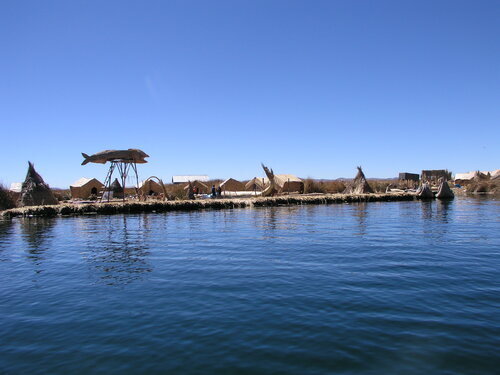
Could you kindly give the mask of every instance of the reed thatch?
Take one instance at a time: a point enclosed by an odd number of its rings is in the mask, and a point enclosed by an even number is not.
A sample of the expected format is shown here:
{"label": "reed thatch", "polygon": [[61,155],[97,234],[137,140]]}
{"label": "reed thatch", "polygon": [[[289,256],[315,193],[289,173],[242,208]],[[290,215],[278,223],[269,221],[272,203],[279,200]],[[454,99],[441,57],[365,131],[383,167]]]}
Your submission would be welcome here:
{"label": "reed thatch", "polygon": [[160,185],[160,184],[155,181],[148,179],[149,180],[142,181],[139,187],[139,190],[145,195],[159,195],[164,193],[163,189]]}
{"label": "reed thatch", "polygon": [[229,178],[220,184],[220,188],[224,191],[245,191],[245,186],[243,183],[232,178]]}
{"label": "reed thatch", "polygon": [[116,177],[115,179],[111,185],[110,186],[110,191],[114,192],[113,193],[113,197],[118,198],[123,198],[124,196],[124,190]]}
{"label": "reed thatch", "polygon": [[361,166],[357,166],[358,172],[356,176],[353,181],[349,184],[343,193],[346,194],[359,194],[374,193],[373,189],[372,189],[368,183],[362,170]]}
{"label": "reed thatch", "polygon": [[33,163],[29,162],[29,168],[25,180],[22,185],[21,195],[19,202],[19,206],[29,206],[52,205],[58,204],[57,200],[47,184],[46,184],[41,176],[35,170]]}
{"label": "reed thatch", "polygon": [[265,197],[273,196],[277,194],[278,192],[275,176],[273,170],[268,168],[262,163],[261,162],[262,167],[264,170],[266,174],[269,181],[269,186],[262,191],[262,196]]}
{"label": "reed thatch", "polygon": [[0,211],[3,210],[14,208],[16,205],[12,195],[11,192],[1,185],[0,186]]}
{"label": "reed thatch", "polygon": [[83,177],[76,181],[71,185],[70,184],[70,189],[71,195],[73,199],[89,199],[92,195],[96,196],[104,189],[104,185],[98,180],[94,178],[91,179]]}
{"label": "reed thatch", "polygon": [[436,195],[436,198],[441,199],[452,199],[454,198],[454,194],[452,190],[450,188],[446,180],[443,179],[440,184],[439,187],[438,191]]}
{"label": "reed thatch", "polygon": [[184,187],[184,190],[188,190],[190,185],[191,185],[194,190],[197,190],[198,194],[208,194],[210,190],[210,188],[205,184],[201,182],[196,180],[197,181],[189,182],[189,184]]}
{"label": "reed thatch", "polygon": [[423,183],[419,188],[416,193],[417,197],[418,197],[423,200],[429,199],[433,199],[434,197],[434,195],[428,183]]}
{"label": "reed thatch", "polygon": [[189,200],[193,200],[195,199],[193,183],[190,180],[187,186],[187,192],[188,198]]}
{"label": "reed thatch", "polygon": [[260,191],[264,189],[265,184],[262,178],[255,177],[249,181],[245,184],[245,190],[250,191]]}

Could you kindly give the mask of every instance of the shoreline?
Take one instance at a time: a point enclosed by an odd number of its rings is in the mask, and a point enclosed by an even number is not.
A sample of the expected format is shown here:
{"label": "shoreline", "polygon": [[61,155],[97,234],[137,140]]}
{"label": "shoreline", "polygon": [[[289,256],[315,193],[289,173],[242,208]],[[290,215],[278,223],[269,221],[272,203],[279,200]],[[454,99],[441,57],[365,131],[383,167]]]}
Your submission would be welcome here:
{"label": "shoreline", "polygon": [[215,199],[168,201],[148,201],[144,202],[136,201],[93,203],[78,204],[66,203],[57,205],[37,206],[31,206],[0,211],[0,218],[7,219],[15,217],[44,217],[94,215],[130,214],[143,213],[152,213],[178,211],[191,211],[207,209],[224,209],[297,205],[339,204],[346,203],[369,202],[409,201],[418,199],[414,193],[382,193],[378,194],[319,194],[270,197]]}

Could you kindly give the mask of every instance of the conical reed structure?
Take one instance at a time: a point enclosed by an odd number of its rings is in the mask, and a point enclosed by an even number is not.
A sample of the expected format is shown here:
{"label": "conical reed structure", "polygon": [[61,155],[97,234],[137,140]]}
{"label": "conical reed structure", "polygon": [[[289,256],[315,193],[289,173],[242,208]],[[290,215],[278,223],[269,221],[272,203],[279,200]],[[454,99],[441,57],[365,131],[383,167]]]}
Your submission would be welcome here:
{"label": "conical reed structure", "polygon": [[119,182],[117,178],[115,178],[115,179],[111,185],[110,184],[110,189],[113,193],[113,197],[116,198],[123,198],[124,194],[124,189]]}
{"label": "conical reed structure", "polygon": [[44,181],[42,177],[35,171],[33,163],[29,162],[29,168],[25,180],[22,185],[21,196],[20,195],[19,206],[54,205],[59,204],[49,187]]}
{"label": "conical reed structure", "polygon": [[361,166],[357,166],[358,172],[352,183],[348,185],[348,187],[344,190],[343,194],[362,194],[371,193],[375,192],[373,190],[368,183],[363,172]]}

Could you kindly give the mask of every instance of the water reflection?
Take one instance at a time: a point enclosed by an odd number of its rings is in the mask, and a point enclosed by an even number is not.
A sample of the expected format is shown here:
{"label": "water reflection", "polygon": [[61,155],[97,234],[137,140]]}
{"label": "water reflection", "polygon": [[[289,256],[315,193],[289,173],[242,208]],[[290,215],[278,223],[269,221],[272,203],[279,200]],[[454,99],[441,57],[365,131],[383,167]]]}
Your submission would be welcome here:
{"label": "water reflection", "polygon": [[421,203],[421,215],[422,219],[428,220],[432,219],[433,214],[432,211],[432,206],[433,202],[432,201],[422,200]]}
{"label": "water reflection", "polygon": [[146,273],[151,272],[152,268],[147,259],[150,254],[149,250],[151,227],[150,219],[146,215],[130,217],[124,215],[98,218],[100,219],[94,223],[100,227],[97,229],[100,240],[95,239],[95,233],[90,238],[87,244],[86,260],[91,264],[98,279],[109,285],[115,285],[126,284],[139,279]]}
{"label": "water reflection", "polygon": [[[10,220],[0,220],[0,246],[5,238],[9,238],[10,237],[13,230],[13,222]],[[0,247],[0,252],[2,248],[2,246],[1,245]]]}
{"label": "water reflection", "polygon": [[[21,233],[27,249],[27,257],[33,261],[37,265],[41,265],[42,260],[44,260],[46,256],[46,252],[49,248],[51,242],[54,237],[52,233],[56,219],[52,218],[20,218],[19,221]],[[37,272],[41,272],[39,269]]]}
{"label": "water reflection", "polygon": [[366,219],[367,217],[367,203],[365,202],[361,202],[354,205],[354,213],[353,213],[357,221],[358,231],[356,234],[362,236],[366,235],[367,231]]}
{"label": "water reflection", "polygon": [[437,202],[437,220],[442,222],[444,223],[448,223],[450,219],[450,214],[452,213],[453,209],[453,201],[447,200],[442,200]]}
{"label": "water reflection", "polygon": [[303,225],[304,216],[303,215],[302,206],[288,206],[286,207],[270,207],[261,210],[262,214],[258,216],[258,222],[256,222],[256,227],[261,227],[264,233],[263,238],[268,239],[272,238],[274,239],[289,236],[291,232],[299,230]]}
{"label": "water reflection", "polygon": [[431,242],[443,240],[449,231],[449,225],[452,219],[453,207],[453,201],[446,201],[439,200],[435,201],[420,201],[422,211],[421,215],[422,219],[423,231]]}

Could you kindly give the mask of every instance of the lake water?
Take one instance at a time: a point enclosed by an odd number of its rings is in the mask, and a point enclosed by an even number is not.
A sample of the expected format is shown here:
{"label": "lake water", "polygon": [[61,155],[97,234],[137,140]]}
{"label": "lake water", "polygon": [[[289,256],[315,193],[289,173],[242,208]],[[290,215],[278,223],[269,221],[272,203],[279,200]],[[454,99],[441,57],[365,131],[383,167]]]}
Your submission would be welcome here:
{"label": "lake water", "polygon": [[46,219],[17,219],[0,222],[0,374],[163,373],[264,374],[487,374],[500,373],[500,201],[489,199],[459,198],[451,202],[405,202],[282,207],[139,215],[94,216]]}

